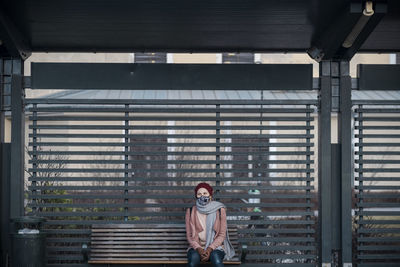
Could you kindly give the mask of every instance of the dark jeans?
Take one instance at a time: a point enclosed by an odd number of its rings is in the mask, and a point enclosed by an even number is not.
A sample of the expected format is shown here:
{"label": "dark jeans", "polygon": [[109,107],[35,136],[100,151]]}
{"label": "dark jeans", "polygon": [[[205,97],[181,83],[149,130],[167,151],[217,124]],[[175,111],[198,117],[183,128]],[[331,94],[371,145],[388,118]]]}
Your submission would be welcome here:
{"label": "dark jeans", "polygon": [[[219,250],[213,250],[211,253],[209,261],[211,261],[213,267],[222,267],[224,266],[223,261],[225,254],[223,251]],[[196,267],[200,265],[200,256],[198,252],[192,248],[188,251],[187,255],[188,261],[188,267]]]}

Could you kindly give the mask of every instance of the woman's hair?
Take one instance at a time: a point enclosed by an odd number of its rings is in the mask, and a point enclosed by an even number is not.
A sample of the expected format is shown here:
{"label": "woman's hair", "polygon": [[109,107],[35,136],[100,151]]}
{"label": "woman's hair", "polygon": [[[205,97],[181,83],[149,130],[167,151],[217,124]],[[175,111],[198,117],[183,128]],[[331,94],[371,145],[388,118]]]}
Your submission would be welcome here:
{"label": "woman's hair", "polygon": [[194,191],[196,196],[197,192],[200,188],[204,188],[208,191],[211,196],[213,195],[213,188],[208,183],[202,182],[204,183],[199,183],[195,188],[195,190]]}

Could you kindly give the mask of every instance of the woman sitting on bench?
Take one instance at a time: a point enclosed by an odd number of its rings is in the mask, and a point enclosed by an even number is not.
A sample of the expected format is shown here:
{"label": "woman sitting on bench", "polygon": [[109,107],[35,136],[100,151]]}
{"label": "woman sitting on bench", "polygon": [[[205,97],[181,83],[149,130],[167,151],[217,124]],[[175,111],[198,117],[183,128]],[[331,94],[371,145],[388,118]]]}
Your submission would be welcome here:
{"label": "woman sitting on bench", "polygon": [[229,239],[227,230],[226,211],[225,205],[220,202],[212,200],[213,189],[208,183],[199,183],[195,189],[196,205],[186,211],[186,215],[185,219],[186,223],[186,235],[190,246],[187,253],[188,261],[188,266],[193,267],[198,266],[202,262],[211,261],[212,265],[216,267],[224,266],[223,261],[224,259],[229,260],[235,255],[234,249]]}

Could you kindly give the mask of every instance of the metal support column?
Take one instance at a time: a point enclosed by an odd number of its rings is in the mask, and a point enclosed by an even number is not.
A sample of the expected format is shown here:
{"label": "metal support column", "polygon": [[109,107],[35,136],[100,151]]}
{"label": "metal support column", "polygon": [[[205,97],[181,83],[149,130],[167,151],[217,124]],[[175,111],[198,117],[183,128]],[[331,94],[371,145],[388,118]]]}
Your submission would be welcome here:
{"label": "metal support column", "polygon": [[[18,217],[24,214],[24,200],[23,196],[24,186],[24,144],[25,138],[24,103],[23,105],[24,100],[23,77],[20,70],[20,74],[14,73],[12,76],[12,127],[11,132],[12,136],[11,149],[11,169],[10,192],[12,192],[10,199],[10,217],[13,218]],[[21,60],[20,63],[22,65]]]}
{"label": "metal support column", "polygon": [[[0,202],[1,246],[1,266],[9,266],[8,260],[10,252],[10,240],[9,236],[10,230],[10,217],[16,216],[23,211],[23,183],[18,179],[11,179],[17,177],[15,171],[12,171],[12,168],[16,168],[16,162],[22,163],[17,171],[22,178],[24,174],[23,165],[23,160],[24,150],[23,143],[16,141],[19,139],[24,141],[24,119],[22,107],[22,75],[23,63],[20,59],[6,58],[0,58],[0,155],[0,188],[1,198]],[[5,143],[5,135],[6,131],[5,126],[5,113],[11,111],[13,127],[12,134],[12,143]],[[12,103],[13,84],[20,97],[16,97],[16,101],[21,103]],[[19,143],[19,150],[21,151],[16,157],[17,147],[15,142]],[[19,76],[15,79],[11,79],[15,75]],[[14,149],[14,156],[11,154]],[[20,190],[15,189],[20,188]]]}
{"label": "metal support column", "polygon": [[5,141],[6,130],[5,127],[5,113],[11,111],[11,77],[13,73],[21,64],[18,64],[19,60],[14,60],[10,58],[0,58],[0,142],[4,143]]}
{"label": "metal support column", "polygon": [[9,221],[9,214],[10,216],[9,208],[10,190],[9,192],[10,174],[10,163],[11,159],[10,155],[11,147],[10,143],[0,143],[0,206],[0,238],[1,242],[0,247],[1,255],[0,262],[0,266],[8,266],[8,257],[10,249],[10,237],[9,232],[10,228]]}
{"label": "metal support column", "polygon": [[331,108],[332,104],[331,79],[331,61],[322,61],[320,64],[320,90],[319,94],[320,104],[318,120],[318,142],[319,146],[318,153],[318,167],[319,173],[318,177],[319,189],[319,224],[320,236],[319,254],[320,264],[324,267],[330,267],[332,260],[331,225],[332,220],[331,211],[331,159]]}
{"label": "metal support column", "polygon": [[[339,264],[344,267],[348,267],[352,265],[352,238],[351,201],[352,156],[351,107],[351,78],[349,74],[349,61],[323,61],[320,65],[320,79],[321,83],[320,94],[319,135],[319,178],[320,210],[319,216],[320,224],[320,257],[322,266],[329,266]],[[332,144],[331,139],[331,118],[332,112],[338,112],[338,120],[337,124],[338,138],[338,144]]]}
{"label": "metal support column", "polygon": [[352,148],[352,120],[351,85],[351,80],[349,66],[349,61],[342,61],[340,64],[340,100],[338,118],[338,141],[341,146],[341,207],[341,256],[341,265],[344,267],[352,267],[352,221],[351,214],[352,190],[351,183],[353,171]]}
{"label": "metal support column", "polygon": [[0,144],[5,142],[5,121],[4,94],[4,85],[3,87],[4,81],[3,82],[4,77],[4,63],[3,65],[4,59],[2,58],[0,58]]}

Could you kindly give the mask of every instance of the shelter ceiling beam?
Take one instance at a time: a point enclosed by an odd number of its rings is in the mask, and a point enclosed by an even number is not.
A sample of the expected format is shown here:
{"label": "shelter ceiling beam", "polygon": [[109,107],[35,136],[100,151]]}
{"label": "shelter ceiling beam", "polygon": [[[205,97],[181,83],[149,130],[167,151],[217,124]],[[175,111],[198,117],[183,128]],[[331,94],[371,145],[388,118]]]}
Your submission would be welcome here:
{"label": "shelter ceiling beam", "polygon": [[105,63],[32,63],[31,74],[31,89],[100,89],[155,90],[280,90],[313,90],[312,64],[192,64],[177,64]]}
{"label": "shelter ceiling beam", "polygon": [[31,54],[31,49],[26,39],[23,35],[5,13],[0,9],[0,46],[4,46],[8,53],[9,57],[20,58],[23,60],[27,59]]}
{"label": "shelter ceiling beam", "polygon": [[340,59],[350,60],[358,51],[382,19],[387,12],[387,5],[386,1],[353,1],[344,7],[341,12],[338,12],[334,19],[321,31],[313,36],[312,45],[307,51],[310,56],[318,62],[322,60],[342,60]]}

